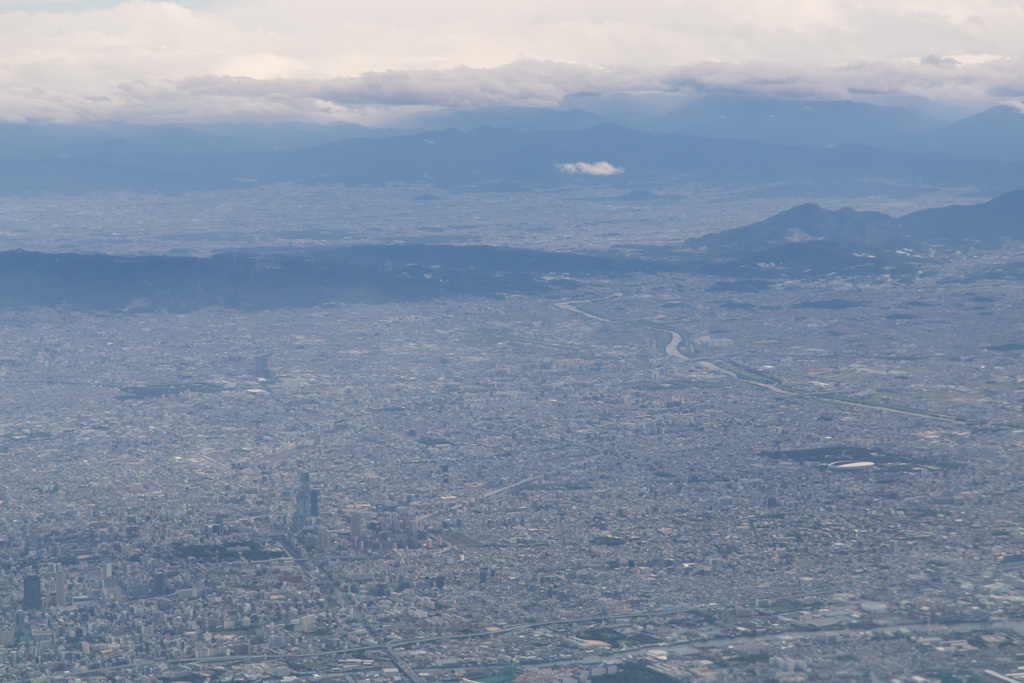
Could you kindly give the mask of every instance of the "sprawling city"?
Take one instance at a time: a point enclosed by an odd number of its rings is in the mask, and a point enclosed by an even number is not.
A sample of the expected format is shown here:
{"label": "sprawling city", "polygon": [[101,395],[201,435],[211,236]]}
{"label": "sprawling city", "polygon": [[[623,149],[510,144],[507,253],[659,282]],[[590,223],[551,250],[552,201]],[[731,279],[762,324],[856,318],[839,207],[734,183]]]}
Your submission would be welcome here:
{"label": "sprawling city", "polygon": [[1024,0],[698,0],[465,2],[441,0],[0,0],[0,683],[1024,683]]}
{"label": "sprawling city", "polygon": [[936,260],[912,282],[879,277],[751,282],[684,273],[577,279],[557,293],[251,311],[209,307],[182,314],[156,310],[107,313],[35,307],[0,311],[3,479],[0,488],[0,677],[5,680],[218,681],[325,679],[344,681],[890,680],[943,681],[1016,670],[1024,644],[1024,520],[1020,506],[1024,376],[1018,283],[963,275],[1004,269],[1024,253],[1009,247]]}

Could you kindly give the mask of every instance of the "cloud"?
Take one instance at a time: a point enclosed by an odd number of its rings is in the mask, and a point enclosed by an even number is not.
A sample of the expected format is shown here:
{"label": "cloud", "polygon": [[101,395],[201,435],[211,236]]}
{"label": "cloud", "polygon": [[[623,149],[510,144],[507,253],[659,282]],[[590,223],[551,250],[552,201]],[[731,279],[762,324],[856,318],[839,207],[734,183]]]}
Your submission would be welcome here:
{"label": "cloud", "polygon": [[633,66],[595,67],[557,62],[522,60],[498,67],[370,72],[358,76],[326,79],[233,77],[218,75],[125,78],[97,84],[86,79],[71,83],[71,76],[19,79],[0,67],[0,119],[11,121],[35,119],[58,121],[117,119],[137,121],[167,121],[259,118],[263,119],[386,123],[407,114],[450,107],[467,109],[494,106],[557,107],[570,97],[581,95],[600,97],[618,95],[746,93],[785,98],[879,100],[894,96],[913,96],[932,100],[970,103],[985,107],[1024,97],[1024,59],[998,59],[982,63],[953,65],[924,59],[899,63],[869,62],[834,67],[785,65],[762,62],[736,63],[707,62],[676,67],[642,68]]}
{"label": "cloud", "polygon": [[522,60],[494,68],[472,69],[467,67],[439,70],[395,70],[334,79],[262,79],[209,76],[173,81],[140,81],[120,85],[115,98],[126,117],[132,108],[153,105],[168,112],[176,111],[174,101],[215,114],[219,111],[288,112],[300,117],[329,118],[394,116],[405,111],[447,107],[466,108],[498,106],[555,107],[575,95],[748,93],[785,98],[832,99],[867,99],[891,96],[914,96],[933,100],[996,103],[1024,94],[1024,59],[999,59],[976,64],[940,65],[924,60],[897,63],[871,62],[835,67],[799,67],[761,62],[741,63],[701,63],[670,68],[593,67],[563,63]]}
{"label": "cloud", "polygon": [[1024,5],[1002,0],[802,0],[783,4],[773,0],[648,0],[640,4],[605,0],[522,0],[516,3],[481,3],[469,0],[380,0],[374,3],[340,3],[335,0],[234,0],[163,2],[131,0],[112,7],[90,0],[80,3],[19,3],[17,11],[0,11],[0,120],[69,120],[108,118],[139,120],[258,117],[374,122],[417,108],[509,105],[553,107],[575,95],[716,92],[752,92],[777,96],[861,99],[891,94],[994,104],[1024,94]]}
{"label": "cloud", "polygon": [[595,163],[581,162],[557,164],[557,166],[562,173],[579,174],[597,176],[612,176],[624,173],[625,169],[621,167],[617,167],[606,161],[600,161]]}

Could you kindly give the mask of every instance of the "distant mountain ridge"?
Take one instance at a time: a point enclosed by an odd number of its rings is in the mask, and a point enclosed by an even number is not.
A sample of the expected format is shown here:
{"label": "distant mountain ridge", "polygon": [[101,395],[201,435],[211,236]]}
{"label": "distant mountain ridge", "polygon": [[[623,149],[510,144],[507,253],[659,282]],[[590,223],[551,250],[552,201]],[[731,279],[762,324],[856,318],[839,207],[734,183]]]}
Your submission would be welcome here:
{"label": "distant mountain ridge", "polygon": [[773,144],[821,147],[829,145],[856,144],[886,147],[910,135],[921,134],[943,126],[941,121],[918,110],[900,107],[890,107],[850,101],[782,100],[765,97],[730,95],[710,95],[642,123],[639,127],[653,132],[682,134],[703,137],[757,140]]}
{"label": "distant mountain ridge", "polygon": [[818,241],[884,248],[918,248],[924,245],[996,247],[1004,239],[1024,240],[1024,189],[1003,194],[985,203],[967,206],[957,205],[916,211],[897,219],[881,212],[862,212],[847,207],[832,212],[814,204],[797,206],[757,223],[688,240],[685,244],[692,249],[715,251],[762,249],[796,243]]}
{"label": "distant mountain ridge", "polygon": [[979,157],[1009,161],[1024,161],[1024,109],[1007,106],[998,106],[932,130],[913,135],[894,145],[898,148],[920,151],[934,151],[968,157]]}
{"label": "distant mountain ridge", "polygon": [[922,241],[995,247],[1004,239],[1024,240],[1024,191],[1015,191],[1003,194],[985,203],[966,206],[957,205],[914,212],[899,219],[899,224],[909,235]]}
{"label": "distant mountain ridge", "polygon": [[[598,100],[579,99],[577,108],[510,107],[452,108],[410,116],[393,123],[396,128],[376,128],[350,123],[253,122],[191,123],[148,125],[106,121],[72,124],[0,123],[0,163],[10,168],[16,162],[49,161],[56,178],[71,178],[68,191],[94,186],[111,190],[134,189],[110,172],[105,182],[82,180],[89,162],[167,171],[176,164],[161,157],[192,157],[191,163],[177,164],[177,171],[189,177],[189,183],[221,187],[235,178],[251,178],[253,174],[225,174],[215,170],[251,166],[271,183],[267,168],[278,162],[290,165],[290,152],[314,158],[313,148],[356,140],[402,140],[426,131],[435,136],[454,131],[469,135],[480,129],[498,129],[524,135],[516,139],[535,149],[556,142],[556,147],[571,148],[572,134],[606,124],[660,136],[657,140],[685,155],[701,145],[681,145],[678,138],[702,139],[704,149],[717,147],[735,162],[738,141],[777,146],[770,153],[782,167],[784,181],[807,182],[786,165],[793,148],[823,149],[848,145],[876,148],[876,157],[883,149],[905,160],[914,153],[1024,163],[1024,107],[1004,105],[952,120],[950,114],[922,101],[915,106],[886,106],[854,101],[790,100],[752,95],[709,94],[656,116],[651,108],[602,109]],[[438,158],[438,164],[422,169],[416,178],[429,181],[423,174],[461,185],[485,182],[494,184],[523,182],[479,163],[469,170],[464,149],[461,157]],[[346,170],[345,154],[333,160],[332,182],[376,183],[385,174],[388,182],[403,182],[399,167],[388,174],[374,173],[358,158],[361,148],[357,145],[337,149],[356,157]],[[748,146],[731,180],[735,182],[770,182],[763,169],[744,175],[740,170],[748,163],[757,168],[766,150]],[[831,174],[837,184],[852,182],[838,159],[832,166],[818,157],[796,154],[795,160],[813,163],[818,176]],[[59,182],[8,184],[0,180],[0,193],[62,190]],[[542,169],[534,165],[531,182],[545,184],[569,182],[551,171],[549,158]],[[657,153],[657,145],[647,144],[647,154],[633,155],[630,171],[617,182],[631,182],[633,172],[645,173],[644,158]],[[910,182],[944,177],[956,182],[977,172],[915,173]],[[687,166],[681,156],[669,171],[677,177],[700,176],[701,167]],[[560,162],[583,161],[608,151],[594,141],[581,157]],[[394,163],[402,142],[375,147]],[[464,169],[460,178],[439,171],[445,162]],[[883,162],[868,169],[874,176],[891,179]],[[983,177],[978,185],[995,190],[1013,188],[1014,182],[1002,187]],[[293,169],[286,174],[291,182],[311,182]],[[494,144],[493,135],[466,138],[477,143]],[[500,146],[480,152],[502,157]],[[526,166],[526,158],[511,159],[504,153],[505,160]],[[416,161],[415,144],[404,148]],[[566,134],[566,142],[558,142],[556,133]],[[713,171],[709,179],[720,181]]]}
{"label": "distant mountain ridge", "polygon": [[476,109],[458,109],[436,114],[422,114],[405,120],[405,127],[420,131],[435,131],[453,128],[466,132],[482,127],[505,128],[522,132],[541,130],[570,130],[587,128],[604,123],[623,123],[591,112],[579,109],[563,110],[529,107],[503,107],[500,106]]}
{"label": "distant mountain ridge", "polygon": [[355,124],[249,123],[139,125],[120,122],[100,122],[91,124],[46,124],[0,123],[0,159],[37,160],[55,158],[79,158],[97,155],[120,155],[144,153],[178,155],[267,151],[303,148],[356,137],[381,137],[397,134],[395,130],[372,128]]}
{"label": "distant mountain ridge", "polygon": [[[0,160],[0,194],[124,190],[177,192],[187,189],[219,189],[265,183],[339,184],[350,185],[427,184],[454,189],[517,191],[568,186],[612,186],[624,189],[673,187],[683,183],[706,183],[717,187],[791,194],[912,195],[939,187],[973,187],[996,193],[1024,186],[1024,164],[844,145],[833,148],[788,147],[747,140],[699,138],[681,135],[656,135],[608,124],[583,129],[554,131],[517,131],[482,127],[468,132],[451,130],[376,138],[355,138],[299,149],[173,154],[145,151],[100,153],[64,158]],[[605,161],[623,172],[602,176],[564,173],[564,165]]]}
{"label": "distant mountain ridge", "polygon": [[883,246],[898,242],[900,237],[898,221],[881,212],[861,212],[847,207],[832,212],[814,204],[805,204],[781,212],[765,220],[749,225],[687,240],[686,245],[693,249],[715,252],[730,252],[741,250],[762,249],[796,243],[823,241]]}
{"label": "distant mountain ridge", "polygon": [[967,206],[956,205],[918,211],[896,218],[880,212],[863,212],[848,208],[830,211],[814,204],[797,206],[754,224],[686,240],[684,246],[703,262],[705,272],[715,271],[738,277],[784,275],[821,275],[831,273],[861,274],[887,272],[892,275],[907,275],[916,269],[923,255],[933,248],[996,248],[1005,240],[1024,240],[1024,191],[1015,191],[998,196],[988,202]]}

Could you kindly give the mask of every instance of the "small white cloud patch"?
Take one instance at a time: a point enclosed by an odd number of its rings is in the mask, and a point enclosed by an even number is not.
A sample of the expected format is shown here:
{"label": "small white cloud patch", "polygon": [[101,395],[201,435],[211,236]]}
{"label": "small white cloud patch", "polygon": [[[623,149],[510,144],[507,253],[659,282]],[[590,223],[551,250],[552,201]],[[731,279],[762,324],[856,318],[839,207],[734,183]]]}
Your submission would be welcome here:
{"label": "small white cloud patch", "polygon": [[598,176],[609,176],[618,175],[624,173],[625,169],[621,167],[617,167],[606,161],[601,161],[594,163],[583,162],[569,163],[563,163],[557,165],[561,172],[572,174],[580,174]]}

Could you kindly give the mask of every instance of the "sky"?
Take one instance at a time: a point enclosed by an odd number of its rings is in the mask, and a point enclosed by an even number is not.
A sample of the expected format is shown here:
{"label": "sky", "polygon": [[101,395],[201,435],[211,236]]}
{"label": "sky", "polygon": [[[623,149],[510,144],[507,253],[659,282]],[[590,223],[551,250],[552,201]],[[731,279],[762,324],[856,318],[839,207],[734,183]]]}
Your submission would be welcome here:
{"label": "sky", "polygon": [[596,99],[629,96],[670,99],[712,92],[747,92],[788,98],[878,100],[915,98],[982,109],[995,104],[1018,104],[1024,99],[1024,0],[601,0],[373,0],[184,0],[177,2],[82,0],[46,1],[0,0],[0,120],[65,122],[112,119],[134,121],[293,120],[383,123],[406,114],[443,107],[521,106],[558,107],[584,96]]}

